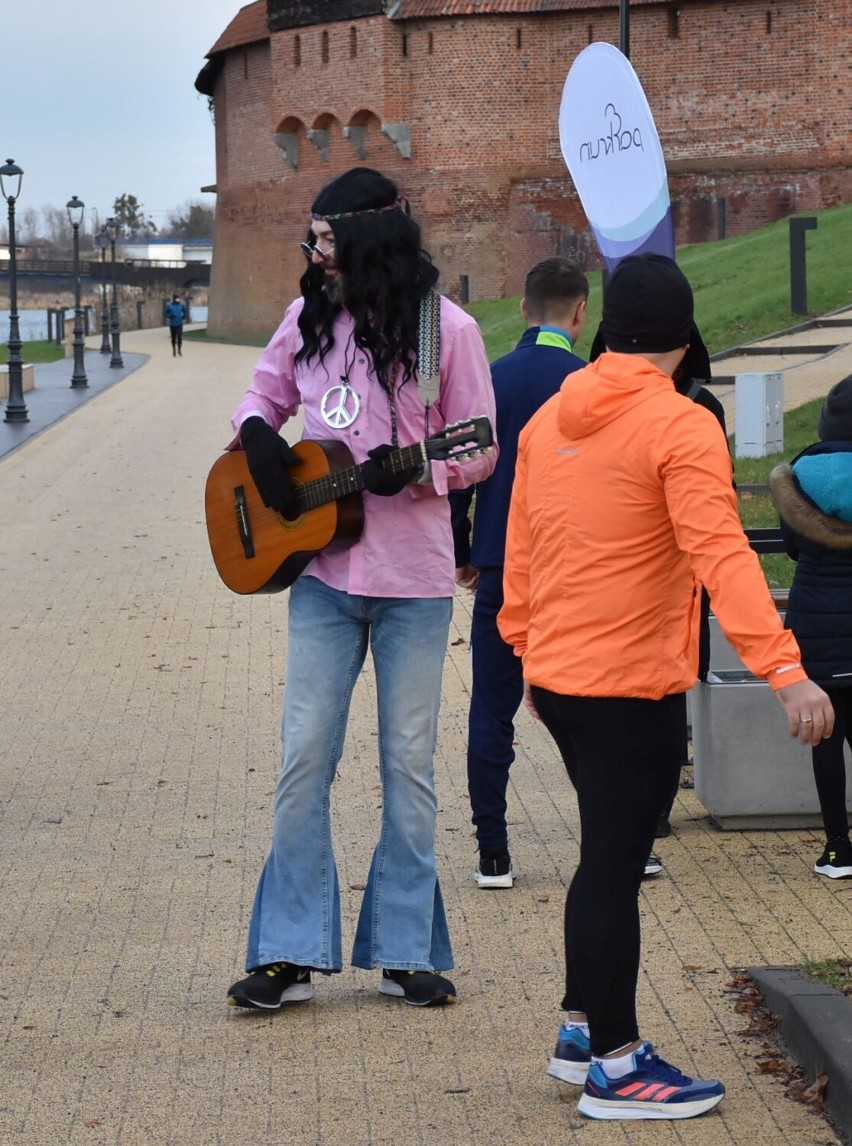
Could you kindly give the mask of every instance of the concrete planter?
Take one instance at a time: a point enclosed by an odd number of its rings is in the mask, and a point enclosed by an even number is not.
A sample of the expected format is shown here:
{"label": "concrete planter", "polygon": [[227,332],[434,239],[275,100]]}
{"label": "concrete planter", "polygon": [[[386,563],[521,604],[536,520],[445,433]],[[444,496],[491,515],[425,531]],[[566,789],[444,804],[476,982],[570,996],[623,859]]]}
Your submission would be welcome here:
{"label": "concrete planter", "polygon": [[[34,364],[23,364],[21,369],[22,385],[23,392],[27,392],[33,390],[34,386]],[[8,366],[3,364],[0,368],[0,400],[6,400],[9,395]]]}
{"label": "concrete planter", "polygon": [[[724,829],[821,828],[822,824],[812,767],[810,750],[788,736],[785,716],[767,683],[750,674],[722,632],[715,618],[711,616],[711,668],[707,683],[698,684],[689,694],[692,727],[695,793],[715,824]],[[852,812],[852,784],[847,785],[847,809]],[[781,612],[786,606],[786,594],[776,594]]]}
{"label": "concrete planter", "polygon": [[[710,670],[716,672],[720,671],[737,670],[748,671],[737,653],[724,634],[716,617],[711,613],[709,617],[710,641]],[[694,696],[699,686],[697,685],[687,693],[687,713],[688,723],[691,727],[693,723],[692,709]],[[777,593],[775,595],[782,621],[786,612],[787,594],[785,590],[783,596]]]}
{"label": "concrete planter", "polygon": [[820,828],[821,821],[809,750],[787,735],[785,716],[767,684],[744,670],[718,670],[693,691],[693,738],[695,793],[715,824],[724,829]]}

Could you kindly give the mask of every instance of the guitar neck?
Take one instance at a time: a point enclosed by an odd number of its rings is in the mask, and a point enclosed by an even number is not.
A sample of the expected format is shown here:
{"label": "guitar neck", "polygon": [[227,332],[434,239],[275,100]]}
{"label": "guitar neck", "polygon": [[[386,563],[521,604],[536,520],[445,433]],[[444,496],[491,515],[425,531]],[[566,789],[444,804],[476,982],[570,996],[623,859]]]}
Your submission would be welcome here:
{"label": "guitar neck", "polygon": [[[301,513],[311,510],[352,493],[360,492],[365,489],[364,463],[343,468],[294,487],[293,494],[294,508]],[[424,442],[397,449],[382,460],[383,467],[397,473],[422,466],[428,456]]]}

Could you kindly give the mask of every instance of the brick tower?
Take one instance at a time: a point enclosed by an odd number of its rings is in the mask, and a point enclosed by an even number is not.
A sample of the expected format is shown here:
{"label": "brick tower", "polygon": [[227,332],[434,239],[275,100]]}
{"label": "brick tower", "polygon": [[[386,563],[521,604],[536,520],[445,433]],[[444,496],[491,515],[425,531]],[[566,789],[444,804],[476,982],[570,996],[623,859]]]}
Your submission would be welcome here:
{"label": "brick tower", "polygon": [[[357,163],[377,167],[395,179],[408,197],[442,277],[442,289],[458,298],[463,275],[472,300],[517,293],[531,264],[552,253],[570,253],[592,268],[600,264],[559,149],[557,118],[564,78],[577,52],[596,39],[618,44],[618,0],[258,0],[242,8],[209,53],[195,86],[212,99],[216,123],[217,217],[209,327],[217,334],[270,334],[298,287],[309,204],[322,183]],[[852,133],[847,68],[852,38],[847,5],[831,0],[664,0],[631,0],[631,57],[654,114],[667,162],[677,241],[696,242],[739,233],[792,213],[826,208],[852,199],[849,144]]]}

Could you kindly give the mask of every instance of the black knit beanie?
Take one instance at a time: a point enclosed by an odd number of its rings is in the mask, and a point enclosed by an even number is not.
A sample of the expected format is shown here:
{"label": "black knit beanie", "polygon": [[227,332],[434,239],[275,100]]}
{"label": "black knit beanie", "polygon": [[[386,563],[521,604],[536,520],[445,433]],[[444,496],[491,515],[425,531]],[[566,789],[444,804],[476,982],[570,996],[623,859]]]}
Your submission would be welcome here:
{"label": "black knit beanie", "polygon": [[662,353],[687,345],[693,326],[693,295],[688,280],[672,259],[661,255],[626,256],[618,265],[608,281],[604,292],[602,330],[608,350],[625,353]]}
{"label": "black knit beanie", "polygon": [[819,417],[818,428],[818,436],[822,441],[843,440],[852,440],[852,374],[834,385],[829,392]]}

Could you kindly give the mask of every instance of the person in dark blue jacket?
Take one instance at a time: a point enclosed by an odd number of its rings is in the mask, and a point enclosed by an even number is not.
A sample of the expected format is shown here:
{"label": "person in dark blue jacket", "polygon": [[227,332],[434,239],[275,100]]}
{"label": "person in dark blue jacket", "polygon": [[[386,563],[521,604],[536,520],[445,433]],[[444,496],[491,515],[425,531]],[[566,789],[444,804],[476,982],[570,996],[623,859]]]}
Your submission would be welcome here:
{"label": "person in dark blue jacket", "polygon": [[186,309],[178,294],[174,294],[171,301],[165,306],[165,316],[169,325],[173,356],[182,355],[182,337],[183,327],[186,317]]}
{"label": "person in dark blue jacket", "polygon": [[800,645],[802,663],[810,678],[821,685],[829,695],[836,714],[833,734],[812,749],[812,762],[827,844],[813,870],[830,878],[852,878],[852,856],[847,815],[844,741],[852,747],[852,374],[830,389],[818,421],[818,441],[801,452],[792,462],[779,464],[770,475],[770,492],[779,514],[788,555],[797,561],[785,621]]}
{"label": "person in dark blue jacket", "polygon": [[[480,888],[512,888],[514,877],[508,845],[506,798],[510,767],[513,761],[514,718],[523,698],[522,665],[511,647],[502,640],[495,620],[504,600],[502,584],[506,530],[520,432],[539,407],[557,393],[566,376],[587,364],[572,351],[584,325],[589,288],[585,274],[567,258],[556,256],[536,264],[526,277],[521,313],[528,327],[514,350],[491,365],[496,401],[496,435],[500,452],[494,473],[483,483],[450,494],[456,561],[456,582],[475,591],[471,633],[472,677],[467,762],[469,795],[480,857],[474,876]],[[474,488],[476,496],[472,529],[469,514]]]}

